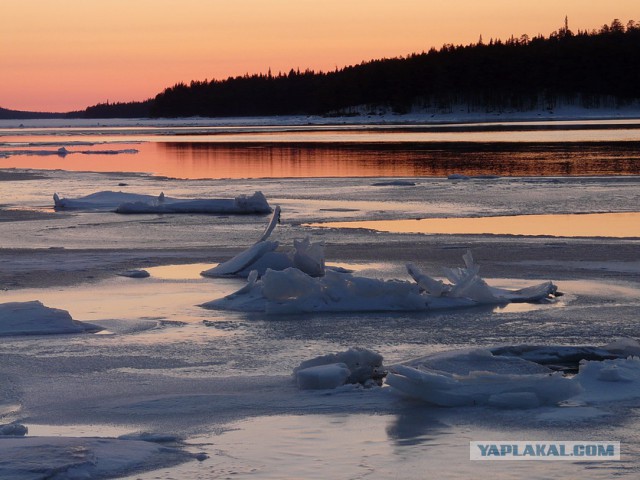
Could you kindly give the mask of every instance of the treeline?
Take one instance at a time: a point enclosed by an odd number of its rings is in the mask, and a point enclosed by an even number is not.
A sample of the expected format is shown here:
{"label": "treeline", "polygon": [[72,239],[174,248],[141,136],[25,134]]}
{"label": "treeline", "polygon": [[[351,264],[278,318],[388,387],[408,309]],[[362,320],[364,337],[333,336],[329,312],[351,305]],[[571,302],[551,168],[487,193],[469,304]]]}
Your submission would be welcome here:
{"label": "treeline", "polygon": [[541,35],[531,38],[525,35],[504,40],[479,40],[476,44],[464,46],[449,45],[405,57],[371,61],[329,72],[291,70],[287,73],[246,75],[220,80],[192,81],[189,85],[181,83],[165,90],[150,101],[138,103],[97,105],[86,110],[86,116],[143,116],[168,117],[191,116],[242,116],[298,114],[347,114],[363,108],[374,110],[381,107],[401,113],[415,106],[445,110],[461,104],[475,110],[513,109],[522,111],[540,107],[553,108],[559,100],[588,107],[599,107],[604,99],[616,105],[623,105],[640,99],[640,25],[631,20],[625,25],[618,20],[597,30],[572,32],[565,19],[565,25],[547,37]]}
{"label": "treeline", "polygon": [[111,103],[107,102],[94,105],[87,108],[84,111],[72,112],[67,115],[72,117],[93,118],[143,118],[151,116],[151,106],[153,101],[150,99],[143,102],[121,102]]}
{"label": "treeline", "polygon": [[148,100],[144,102],[112,103],[106,102],[89,107],[84,110],[62,113],[37,112],[13,110],[5,109],[0,107],[0,119],[9,119],[13,120],[28,119],[53,119],[76,118],[142,118],[151,116],[151,108],[152,100]]}
{"label": "treeline", "polygon": [[0,107],[0,120],[9,119],[13,120],[18,119],[28,119],[39,118],[43,119],[52,118],[65,118],[67,114],[59,113],[35,112],[22,111],[6,109]]}

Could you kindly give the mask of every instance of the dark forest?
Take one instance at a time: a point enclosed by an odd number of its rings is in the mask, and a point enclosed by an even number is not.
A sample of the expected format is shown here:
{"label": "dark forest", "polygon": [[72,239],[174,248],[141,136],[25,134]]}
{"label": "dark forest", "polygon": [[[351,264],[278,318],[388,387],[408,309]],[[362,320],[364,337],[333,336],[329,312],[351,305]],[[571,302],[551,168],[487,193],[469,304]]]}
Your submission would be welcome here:
{"label": "dark forest", "polygon": [[211,117],[281,115],[348,115],[358,113],[374,113],[382,109],[402,114],[413,108],[447,111],[462,104],[471,111],[531,110],[538,108],[553,109],[559,102],[591,108],[627,105],[640,99],[640,25],[631,20],[625,25],[617,19],[597,30],[572,32],[566,20],[564,26],[546,37],[541,35],[531,38],[525,35],[502,40],[479,41],[471,45],[449,45],[404,57],[374,60],[328,72],[292,70],[275,74],[271,72],[233,77],[222,80],[193,81],[189,84],[180,83],[166,89],[154,98],[141,102],[99,104],[67,115],[79,117],[172,117],[195,116]]}
{"label": "dark forest", "polygon": [[585,107],[599,107],[603,101],[625,104],[640,98],[640,26],[630,21],[626,26],[615,20],[597,31],[573,33],[567,25],[547,37],[513,37],[505,41],[491,40],[467,46],[446,45],[439,49],[398,58],[376,60],[326,73],[321,72],[292,70],[288,73],[249,75],[222,80],[200,81],[175,85],[156,96],[151,105],[151,115],[156,116],[227,116],[305,114],[348,114],[355,107],[374,109],[381,106],[401,114],[413,106],[446,110],[456,105],[491,111],[499,109],[529,110],[541,106],[552,109],[558,101],[575,102]]}

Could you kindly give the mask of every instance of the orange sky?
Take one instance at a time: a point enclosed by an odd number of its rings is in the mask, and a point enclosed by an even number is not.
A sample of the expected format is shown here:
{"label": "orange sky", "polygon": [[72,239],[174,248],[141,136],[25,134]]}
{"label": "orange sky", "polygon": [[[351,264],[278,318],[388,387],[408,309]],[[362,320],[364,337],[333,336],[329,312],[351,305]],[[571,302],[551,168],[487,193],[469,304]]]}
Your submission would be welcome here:
{"label": "orange sky", "polygon": [[375,58],[397,56],[421,51],[447,43],[470,43],[482,38],[506,38],[513,34],[547,35],[561,26],[567,14],[571,29],[593,29],[618,17],[625,25],[628,19],[640,20],[639,0],[617,0],[608,2],[591,0],[297,0],[0,0],[0,106],[14,109],[48,111],[67,111],[106,101],[143,100],[180,81],[201,80],[250,73],[287,71],[291,68],[328,70]]}

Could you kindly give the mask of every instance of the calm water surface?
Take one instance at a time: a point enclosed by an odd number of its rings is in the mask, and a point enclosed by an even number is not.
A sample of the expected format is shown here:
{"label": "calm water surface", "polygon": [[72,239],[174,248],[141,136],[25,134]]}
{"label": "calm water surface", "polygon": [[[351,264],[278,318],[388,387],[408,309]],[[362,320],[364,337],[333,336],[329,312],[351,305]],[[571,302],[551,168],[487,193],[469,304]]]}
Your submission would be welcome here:
{"label": "calm water surface", "polygon": [[618,213],[543,215],[491,216],[486,217],[409,219],[374,221],[334,222],[309,224],[313,227],[321,227],[362,229],[398,233],[447,234],[476,234],[538,236],[575,237],[640,238],[640,213],[630,212],[628,213]]}
{"label": "calm water surface", "polygon": [[508,124],[424,125],[399,126],[381,125],[320,126],[160,127],[155,126],[58,128],[0,128],[0,168],[60,169],[74,171],[119,172],[141,172],[177,178],[352,177],[384,176],[411,177],[441,177],[453,174],[515,176],[620,175],[640,175],[640,121],[574,122],[524,122]]}

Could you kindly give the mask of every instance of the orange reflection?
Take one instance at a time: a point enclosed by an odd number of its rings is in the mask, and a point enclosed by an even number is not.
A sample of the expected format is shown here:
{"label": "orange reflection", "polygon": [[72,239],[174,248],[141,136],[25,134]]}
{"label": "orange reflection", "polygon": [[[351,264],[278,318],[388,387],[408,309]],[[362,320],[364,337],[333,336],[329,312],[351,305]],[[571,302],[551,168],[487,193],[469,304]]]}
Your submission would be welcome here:
{"label": "orange reflection", "polygon": [[[117,172],[142,172],[160,176],[189,179],[206,178],[366,177],[445,177],[451,174],[513,176],[624,175],[640,175],[640,159],[636,142],[618,142],[575,144],[547,144],[432,142],[395,143],[386,141],[387,134],[369,135],[369,142],[299,142],[296,134],[289,134],[290,142],[270,142],[234,143],[215,141],[222,135],[204,135],[196,143],[174,135],[170,141],[151,141],[144,143],[116,143],[89,145],[67,145],[71,141],[132,141],[130,137],[106,136],[102,137],[80,136],[65,137],[67,154],[56,154],[60,144],[38,147],[5,146],[0,151],[31,150],[32,155],[12,154],[7,158],[0,158],[0,168],[58,169],[72,171]],[[4,137],[6,142],[54,141],[61,142],[59,137]],[[124,153],[106,155],[104,151],[120,151]],[[125,153],[134,148],[139,153]],[[41,156],[43,150],[50,154]]]}
{"label": "orange reflection", "polygon": [[394,220],[318,223],[308,225],[314,227],[344,228],[351,229],[369,229],[385,232],[431,234],[480,234],[569,237],[595,237],[640,238],[640,212],[628,213],[541,215],[504,216],[473,218],[437,218],[413,220]]}

